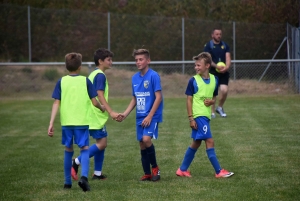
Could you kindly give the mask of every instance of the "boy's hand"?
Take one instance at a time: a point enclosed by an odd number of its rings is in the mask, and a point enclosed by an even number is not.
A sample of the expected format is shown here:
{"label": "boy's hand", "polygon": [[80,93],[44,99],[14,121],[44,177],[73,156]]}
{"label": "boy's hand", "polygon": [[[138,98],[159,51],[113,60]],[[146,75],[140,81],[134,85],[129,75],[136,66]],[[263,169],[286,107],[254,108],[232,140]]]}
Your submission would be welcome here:
{"label": "boy's hand", "polygon": [[48,131],[48,135],[49,137],[53,137],[54,131],[53,125],[49,125]]}
{"label": "boy's hand", "polygon": [[119,115],[119,113],[112,111],[109,113],[112,119],[115,120],[116,120]]}
{"label": "boy's hand", "polygon": [[205,99],[204,102],[205,106],[208,106],[206,107],[213,105],[214,104],[214,100],[212,99]]}
{"label": "boy's hand", "polygon": [[197,130],[197,124],[195,120],[190,120],[190,127],[193,129]]}
{"label": "boy's hand", "polygon": [[141,126],[144,127],[148,127],[150,124],[152,120],[152,117],[147,116],[142,122]]}
{"label": "boy's hand", "polygon": [[117,118],[115,120],[119,122],[122,122],[124,119],[125,121],[126,115],[123,113],[119,113]]}

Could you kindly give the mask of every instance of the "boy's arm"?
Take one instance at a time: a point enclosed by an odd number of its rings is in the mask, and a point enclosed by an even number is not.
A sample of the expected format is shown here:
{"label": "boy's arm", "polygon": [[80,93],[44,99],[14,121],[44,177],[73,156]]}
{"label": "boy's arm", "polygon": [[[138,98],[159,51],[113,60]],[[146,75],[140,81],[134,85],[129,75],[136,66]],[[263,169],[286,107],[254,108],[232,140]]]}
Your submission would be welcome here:
{"label": "boy's arm", "polygon": [[119,114],[113,111],[111,107],[109,105],[104,96],[104,91],[100,90],[97,90],[98,98],[101,104],[103,104],[106,110],[109,114],[111,117],[111,118],[115,119],[117,118]]}
{"label": "boy's arm", "polygon": [[204,101],[204,105],[208,107],[214,104],[216,99],[215,100],[216,95],[215,97],[214,95],[212,99],[205,99]]}
{"label": "boy's arm", "polygon": [[100,104],[97,100],[96,98],[92,98],[91,100],[93,105],[99,109],[103,112],[104,112],[106,108],[105,107],[105,106]]}
{"label": "boy's arm", "polygon": [[133,96],[126,110],[121,114],[120,115],[122,116],[122,120],[124,120],[130,113],[134,108],[136,105],[136,100],[134,96]]}
{"label": "boy's arm", "polygon": [[60,101],[61,100],[55,99],[54,103],[53,103],[51,115],[50,121],[48,129],[48,136],[52,137],[54,133],[54,129],[53,126],[55,119],[57,113],[60,105]]}
{"label": "boy's arm", "polygon": [[193,96],[191,96],[187,95],[187,99],[186,103],[187,109],[188,118],[190,123],[190,127],[194,129],[197,129],[197,125],[193,117],[192,104],[193,106]]}
{"label": "boy's arm", "polygon": [[155,100],[151,109],[149,113],[145,119],[143,120],[141,125],[144,127],[145,127],[149,126],[153,117],[153,116],[158,108],[162,100],[162,95],[161,91],[156,91],[155,94]]}

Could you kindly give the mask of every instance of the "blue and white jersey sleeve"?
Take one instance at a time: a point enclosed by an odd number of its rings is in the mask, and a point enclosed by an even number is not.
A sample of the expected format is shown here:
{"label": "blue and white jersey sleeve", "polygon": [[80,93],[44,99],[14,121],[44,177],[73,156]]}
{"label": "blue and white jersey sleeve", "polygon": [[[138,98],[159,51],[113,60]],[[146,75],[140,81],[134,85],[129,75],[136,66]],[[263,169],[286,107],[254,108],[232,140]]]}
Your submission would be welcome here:
{"label": "blue and white jersey sleeve", "polygon": [[103,73],[99,73],[94,77],[94,81],[93,84],[96,90],[96,91],[101,90],[101,91],[105,91],[106,83],[106,77]]}
{"label": "blue and white jersey sleeve", "polygon": [[52,94],[52,98],[54,99],[61,100],[61,77],[57,82],[55,86],[54,90]]}
{"label": "blue and white jersey sleeve", "polygon": [[97,90],[96,92],[95,88],[92,83],[88,78],[86,78],[87,82],[87,88],[88,94],[90,99],[95,98],[97,95]]}
{"label": "blue and white jersey sleeve", "polygon": [[185,94],[188,96],[192,96],[198,91],[198,87],[197,85],[194,77],[192,77],[188,82],[188,83]]}
{"label": "blue and white jersey sleeve", "polygon": [[154,75],[150,78],[152,78],[153,88],[154,92],[160,91],[162,90],[160,76],[157,74],[152,74]]}

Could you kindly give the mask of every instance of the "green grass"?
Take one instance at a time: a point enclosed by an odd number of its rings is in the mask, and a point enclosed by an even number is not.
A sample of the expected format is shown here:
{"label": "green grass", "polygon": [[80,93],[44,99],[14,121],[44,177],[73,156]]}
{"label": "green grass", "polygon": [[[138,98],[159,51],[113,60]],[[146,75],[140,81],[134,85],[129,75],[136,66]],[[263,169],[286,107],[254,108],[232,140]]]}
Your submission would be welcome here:
{"label": "green grass", "polygon": [[[138,142],[135,139],[134,112],[122,124],[109,120],[107,124],[107,129],[109,134],[103,171],[109,178],[104,181],[94,181],[90,180],[91,192],[83,193],[75,181],[71,190],[63,190],[64,179],[63,172],[63,158],[64,148],[61,144],[61,130],[58,117],[55,126],[55,134],[53,138],[47,137],[47,131],[52,104],[52,100],[36,100],[32,101],[12,100],[1,100],[0,105],[0,200],[210,200],[299,200],[300,172],[300,145],[300,115],[299,95],[288,96],[242,97],[229,97],[225,107],[228,117],[224,118],[217,117],[210,122],[215,142],[215,149],[221,166],[236,173],[233,177],[225,179],[214,179],[214,171],[206,156],[204,143],[199,149],[193,162],[190,167],[193,178],[181,178],[176,176],[175,172],[181,162],[185,152],[191,141],[189,123],[187,117],[184,98],[165,98],[164,121],[159,128],[159,139],[154,142],[157,154],[157,160],[161,170],[161,182],[138,182],[142,172]],[[123,99],[110,99],[110,103],[116,111],[124,111],[131,98]],[[90,176],[93,172],[93,160],[90,162]],[[78,155],[80,149],[76,148],[74,156]]]}

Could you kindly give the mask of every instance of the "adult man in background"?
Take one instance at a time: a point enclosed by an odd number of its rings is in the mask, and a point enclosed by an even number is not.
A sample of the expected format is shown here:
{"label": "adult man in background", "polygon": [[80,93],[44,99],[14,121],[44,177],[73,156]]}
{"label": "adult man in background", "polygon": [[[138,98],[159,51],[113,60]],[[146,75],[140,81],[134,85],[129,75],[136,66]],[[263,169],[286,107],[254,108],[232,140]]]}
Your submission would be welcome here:
{"label": "adult man in background", "polygon": [[221,117],[225,117],[227,116],[225,112],[224,111],[223,106],[226,100],[228,92],[229,74],[228,70],[231,64],[230,47],[223,41],[221,41],[222,35],[222,30],[218,28],[213,29],[213,30],[211,34],[212,40],[205,44],[204,51],[204,52],[208,52],[211,54],[212,58],[212,62],[210,70],[210,73],[218,77],[219,79],[219,86],[218,86],[220,90],[219,97],[218,107],[215,109],[215,104],[211,106],[212,112],[212,118],[216,118],[215,111],[219,113]]}

